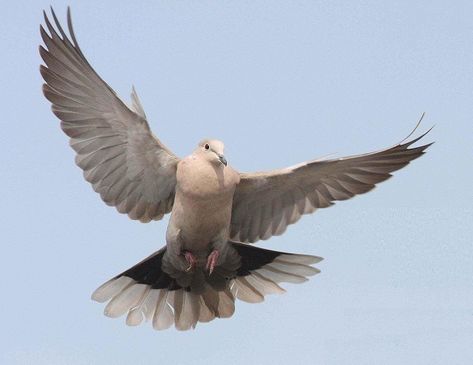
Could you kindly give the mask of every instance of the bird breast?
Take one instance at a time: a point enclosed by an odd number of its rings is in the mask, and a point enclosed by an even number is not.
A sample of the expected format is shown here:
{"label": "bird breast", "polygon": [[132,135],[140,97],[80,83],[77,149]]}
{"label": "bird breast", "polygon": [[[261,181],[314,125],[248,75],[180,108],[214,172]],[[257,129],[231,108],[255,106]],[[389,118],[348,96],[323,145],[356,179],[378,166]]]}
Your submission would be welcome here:
{"label": "bird breast", "polygon": [[177,230],[179,230],[182,237],[190,247],[201,248],[217,238],[227,235],[230,223],[234,191],[239,180],[239,174],[230,167],[215,165],[211,162],[201,161],[189,157],[178,164],[176,192],[170,224]]}
{"label": "bird breast", "polygon": [[218,164],[198,158],[194,156],[189,156],[181,161],[178,166],[176,176],[177,180],[176,193],[184,195],[195,200],[219,199],[228,196],[233,197],[236,185],[239,181],[239,174],[230,167],[222,164]]}

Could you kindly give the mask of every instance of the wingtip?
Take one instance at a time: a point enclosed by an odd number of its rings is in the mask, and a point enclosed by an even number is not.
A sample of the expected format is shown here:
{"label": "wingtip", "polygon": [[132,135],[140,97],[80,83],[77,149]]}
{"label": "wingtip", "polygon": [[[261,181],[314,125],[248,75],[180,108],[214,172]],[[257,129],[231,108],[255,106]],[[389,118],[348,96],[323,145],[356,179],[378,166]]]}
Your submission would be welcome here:
{"label": "wingtip", "polygon": [[[433,129],[435,125],[431,126],[428,130],[420,135],[420,136],[408,141],[409,138],[413,135],[420,125],[426,113],[424,111],[416,124],[415,128],[408,134],[408,136],[403,139],[399,144],[405,146],[405,149],[406,148],[415,143],[423,138]],[[426,148],[432,144],[433,142],[428,144]]]}
{"label": "wingtip", "polygon": [[436,125],[435,124],[431,126],[424,134],[424,135],[430,132]]}
{"label": "wingtip", "polygon": [[40,44],[38,47],[39,48],[39,52],[41,56],[43,59],[44,61],[44,53],[45,55],[48,51],[43,47],[44,46]]}
{"label": "wingtip", "polygon": [[47,13],[45,9],[43,9],[43,17],[46,24],[47,25],[49,21],[49,19]]}
{"label": "wingtip", "polygon": [[55,13],[54,9],[52,5],[50,5],[50,10],[53,16],[55,17]]}
{"label": "wingtip", "polygon": [[52,102],[52,97],[53,91],[50,86],[46,83],[43,83],[41,88],[42,92],[46,99]]}
{"label": "wingtip", "polygon": [[68,25],[69,23],[72,27],[72,20],[71,9],[69,5],[67,8],[67,17]]}
{"label": "wingtip", "polygon": [[39,69],[41,74],[43,78],[44,79],[45,79],[47,70],[47,67],[45,65],[41,64],[40,63]]}
{"label": "wingtip", "polygon": [[421,115],[421,116],[413,129],[401,142],[402,143],[407,140],[413,135],[420,125],[426,113],[424,111]]}

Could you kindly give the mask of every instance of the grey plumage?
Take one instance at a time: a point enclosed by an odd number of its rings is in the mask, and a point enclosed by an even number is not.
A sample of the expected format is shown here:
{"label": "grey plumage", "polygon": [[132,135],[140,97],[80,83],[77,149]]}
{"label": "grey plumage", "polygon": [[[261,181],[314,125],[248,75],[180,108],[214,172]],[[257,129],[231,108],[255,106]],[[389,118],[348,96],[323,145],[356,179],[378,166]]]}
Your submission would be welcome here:
{"label": "grey plumage", "polygon": [[287,168],[268,172],[243,174],[234,197],[232,210],[231,231],[230,237],[234,240],[253,243],[260,239],[267,239],[274,235],[280,235],[285,232],[287,226],[298,221],[302,215],[312,213],[317,209],[332,206],[334,201],[345,200],[373,189],[377,183],[384,181],[391,177],[391,173],[405,166],[412,160],[421,156],[430,144],[411,149],[407,148],[423,137],[428,131],[414,140],[404,141],[390,148],[376,152],[351,157],[328,160],[315,160]]}
{"label": "grey plumage", "polygon": [[40,71],[46,83],[43,87],[44,95],[53,104],[52,110],[61,121],[61,127],[70,138],[70,145],[77,152],[76,164],[83,169],[85,178],[108,205],[115,206],[119,212],[128,214],[132,218],[145,222],[155,219],[161,219],[164,214],[170,212],[176,183],[175,174],[179,159],[173,154],[156,138],[152,135],[136,93],[132,93],[134,113],[116,95],[114,91],[99,77],[86,60],[75,39],[71,23],[70,12],[68,12],[68,23],[72,41],[68,40],[53,11],[53,15],[59,35],[44,14],[45,22],[51,36],[41,27],[41,35],[47,48],[40,47],[40,53],[47,67],[41,66]]}
{"label": "grey plumage", "polygon": [[47,31],[41,26],[40,31],[45,47],[40,46],[40,53],[46,66],[40,65],[40,71],[45,81],[43,91],[76,153],[76,163],[83,170],[85,178],[105,202],[131,218],[145,222],[161,219],[167,212],[171,214],[166,236],[166,246],[99,287],[91,297],[98,302],[108,302],[104,311],[107,316],[116,317],[127,314],[126,323],[133,327],[147,320],[159,331],[174,325],[179,331],[194,328],[197,323],[233,316],[235,298],[252,303],[262,302],[265,295],[283,293],[280,282],[301,283],[321,271],[310,265],[322,261],[320,257],[265,250],[245,244],[282,234],[290,224],[297,222],[301,216],[369,191],[378,183],[388,179],[392,173],[422,155],[429,144],[413,148],[409,147],[425,135],[377,152],[345,158],[309,161],[289,168],[259,173],[239,173],[226,163],[223,142],[215,140],[202,140],[190,156],[180,159],[152,134],[142,105],[133,87],[129,108],[98,75],[87,61],[77,42],[68,9],[67,17],[69,38],[52,10],[55,27],[44,13]]}

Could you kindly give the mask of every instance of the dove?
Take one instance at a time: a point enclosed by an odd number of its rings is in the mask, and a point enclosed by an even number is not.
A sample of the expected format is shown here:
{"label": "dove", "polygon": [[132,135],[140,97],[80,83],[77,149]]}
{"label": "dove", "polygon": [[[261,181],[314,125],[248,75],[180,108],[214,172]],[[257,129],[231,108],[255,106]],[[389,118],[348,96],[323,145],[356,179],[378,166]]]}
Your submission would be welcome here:
{"label": "dove", "polygon": [[321,271],[313,265],[323,260],[317,256],[275,251],[254,247],[252,243],[283,234],[288,226],[295,223],[304,215],[367,192],[424,153],[429,144],[411,147],[427,133],[410,140],[412,132],[406,139],[392,147],[376,152],[336,159],[319,159],[268,172],[240,173],[231,167],[224,154],[224,142],[207,138],[198,143],[191,155],[184,158],[176,157],[151,131],[144,110],[134,88],[131,95],[131,105],[127,106],[94,70],[79,47],[72,25],[70,8],[67,13],[67,35],[51,7],[52,23],[44,11],[45,26],[41,25],[40,32],[44,44],[38,49],[45,64],[39,67],[44,81],[43,92],[76,154],[75,162],[83,171],[84,177],[105,202],[130,218],[144,222],[157,221],[170,212],[164,247],[139,263],[110,279],[93,292],[92,299],[105,304],[104,314],[110,317],[126,316],[126,325],[135,326],[149,320],[155,330],[164,330],[174,325],[177,330],[188,330],[217,318],[228,318],[234,314],[236,299],[252,303],[262,302],[266,295],[285,293],[280,283],[301,283]]}

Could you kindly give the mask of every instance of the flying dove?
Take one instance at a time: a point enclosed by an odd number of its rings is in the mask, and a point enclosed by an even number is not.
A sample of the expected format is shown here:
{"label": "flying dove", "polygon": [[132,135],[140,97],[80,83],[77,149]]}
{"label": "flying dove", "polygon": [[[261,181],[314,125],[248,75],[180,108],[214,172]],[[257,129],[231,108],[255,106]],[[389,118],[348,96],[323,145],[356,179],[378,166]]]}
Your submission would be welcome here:
{"label": "flying dove", "polygon": [[107,303],[104,314],[113,318],[126,314],[126,324],[133,326],[149,319],[155,329],[162,330],[174,325],[179,331],[194,328],[197,323],[233,316],[235,298],[251,303],[262,302],[266,294],[283,293],[280,282],[300,283],[320,271],[311,265],[321,261],[321,257],[273,251],[254,247],[248,244],[282,234],[290,224],[297,222],[301,216],[369,191],[396,171],[422,155],[429,144],[413,148],[408,148],[425,135],[409,140],[410,135],[398,145],[377,152],[344,158],[313,160],[275,171],[252,173],[238,173],[226,161],[223,142],[209,139],[201,141],[190,156],[180,159],[152,134],[142,106],[133,88],[131,106],[127,106],[93,69],[82,52],[75,37],[68,8],[67,18],[70,37],[65,34],[53,10],[54,27],[44,12],[45,22],[49,35],[41,25],[40,32],[46,48],[40,46],[39,50],[45,65],[39,66],[44,81],[43,94],[52,104],[52,111],[61,121],[61,128],[70,139],[70,144],[76,153],[76,163],[83,171],[85,178],[106,203],[132,219],[147,222],[161,219],[166,213],[171,213],[166,235],[166,245],[139,263],[103,284],[91,295],[94,300]]}

